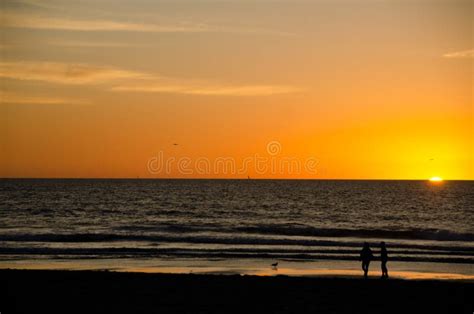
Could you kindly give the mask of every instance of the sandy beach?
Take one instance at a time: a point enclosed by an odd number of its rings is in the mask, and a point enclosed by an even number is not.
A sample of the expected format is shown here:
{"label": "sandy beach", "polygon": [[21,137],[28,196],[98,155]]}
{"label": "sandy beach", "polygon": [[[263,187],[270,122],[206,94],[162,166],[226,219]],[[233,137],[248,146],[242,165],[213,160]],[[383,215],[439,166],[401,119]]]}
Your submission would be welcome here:
{"label": "sandy beach", "polygon": [[125,273],[105,271],[14,270],[13,270],[0,270],[2,281],[2,313],[79,313],[102,312],[141,313],[337,313],[401,313],[406,311],[424,313],[472,313],[473,307],[472,297],[474,290],[474,283],[460,280],[450,281],[420,280],[401,280],[397,279],[383,280],[372,278],[367,280],[351,277],[313,277],[214,275]]}

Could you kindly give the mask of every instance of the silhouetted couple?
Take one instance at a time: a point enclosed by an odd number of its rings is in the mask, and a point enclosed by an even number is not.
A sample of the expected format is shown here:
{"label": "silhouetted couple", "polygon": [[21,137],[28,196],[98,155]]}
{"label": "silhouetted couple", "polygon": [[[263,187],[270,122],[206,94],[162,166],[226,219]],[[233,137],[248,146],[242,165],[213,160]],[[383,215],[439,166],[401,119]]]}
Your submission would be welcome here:
{"label": "silhouetted couple", "polygon": [[[360,259],[362,262],[362,269],[364,272],[364,278],[368,278],[368,272],[370,264],[370,263],[374,257],[372,251],[369,246],[369,245],[366,241],[360,254]],[[386,247],[385,242],[381,242],[380,244],[381,250],[381,254],[380,256],[381,262],[382,278],[388,278],[388,270],[386,265],[388,260],[388,256]]]}

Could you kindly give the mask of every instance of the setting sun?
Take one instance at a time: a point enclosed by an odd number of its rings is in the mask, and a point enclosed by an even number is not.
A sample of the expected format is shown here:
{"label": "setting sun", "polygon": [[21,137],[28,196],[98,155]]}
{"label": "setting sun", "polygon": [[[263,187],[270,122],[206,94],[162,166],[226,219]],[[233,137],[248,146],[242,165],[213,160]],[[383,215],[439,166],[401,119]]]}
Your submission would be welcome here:
{"label": "setting sun", "polygon": [[429,181],[434,182],[441,182],[444,180],[440,177],[435,176],[435,177],[430,178]]}

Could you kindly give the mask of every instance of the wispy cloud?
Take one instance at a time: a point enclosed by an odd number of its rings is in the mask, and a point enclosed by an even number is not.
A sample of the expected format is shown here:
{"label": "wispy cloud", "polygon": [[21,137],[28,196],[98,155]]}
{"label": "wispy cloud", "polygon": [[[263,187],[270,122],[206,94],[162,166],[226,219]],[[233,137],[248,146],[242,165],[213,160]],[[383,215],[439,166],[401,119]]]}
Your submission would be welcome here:
{"label": "wispy cloud", "polygon": [[270,30],[262,28],[228,26],[210,25],[203,23],[196,23],[184,22],[172,24],[161,24],[141,23],[106,20],[78,19],[54,17],[8,11],[4,13],[0,22],[0,27],[52,30],[83,31],[116,31],[139,32],[168,33],[201,33],[205,32],[226,33],[268,34],[269,35],[292,36],[295,34],[281,31]]}
{"label": "wispy cloud", "polygon": [[[73,40],[47,40],[43,42],[47,47],[52,46],[68,48],[99,48],[111,48],[134,47],[132,48],[141,47],[150,47],[154,44],[138,43],[117,42],[101,41],[95,41]],[[29,44],[27,42],[23,42],[19,42],[11,43],[0,43],[0,50],[3,50],[28,47]]]}
{"label": "wispy cloud", "polygon": [[110,90],[117,91],[135,92],[156,93],[172,93],[193,95],[214,96],[265,96],[290,93],[301,92],[303,89],[294,86],[276,85],[244,85],[238,86],[222,84],[204,83],[197,84],[192,81],[181,81],[179,84],[175,83],[168,83],[165,81],[158,81],[147,85],[127,85],[115,86]]}
{"label": "wispy cloud", "polygon": [[75,104],[88,104],[89,102],[84,100],[74,99],[59,98],[38,96],[28,96],[23,94],[19,94],[10,92],[0,91],[0,104],[29,104],[48,105],[52,105]]}
{"label": "wispy cloud", "polygon": [[443,55],[443,57],[448,58],[474,58],[474,49],[470,50],[468,50],[455,52],[447,53]]}
{"label": "wispy cloud", "polygon": [[209,31],[208,27],[202,24],[180,25],[162,25],[139,23],[134,23],[104,20],[92,20],[70,19],[54,17],[47,17],[30,14],[11,12],[5,12],[1,21],[0,26],[6,27],[36,29],[57,30],[84,31],[119,31],[142,32],[200,32]]}
{"label": "wispy cloud", "polygon": [[84,64],[56,63],[55,62],[0,62],[0,77],[22,80],[33,80],[61,84],[97,84],[127,78],[144,78],[144,74],[137,72],[123,70],[114,68]]}
{"label": "wispy cloud", "polygon": [[241,85],[229,84],[211,81],[187,79],[172,78],[155,74],[128,70],[111,67],[85,64],[75,64],[51,62],[33,62],[0,62],[0,77],[19,80],[39,81],[57,84],[84,85],[100,86],[105,89],[116,92],[166,93],[209,96],[265,96],[269,95],[302,92],[301,88],[287,85],[249,84]]}
{"label": "wispy cloud", "polygon": [[33,7],[38,8],[52,10],[57,10],[61,11],[64,10],[65,6],[66,4],[67,6],[67,2],[63,2],[62,5],[57,1],[37,0],[10,0],[10,2],[14,2],[23,4],[24,5]]}
{"label": "wispy cloud", "polygon": [[134,47],[141,46],[139,47],[147,46],[151,45],[133,43],[117,42],[102,42],[88,41],[66,40],[62,40],[60,41],[49,41],[48,44],[50,45],[62,47],[93,48],[107,48],[128,47],[132,46]]}

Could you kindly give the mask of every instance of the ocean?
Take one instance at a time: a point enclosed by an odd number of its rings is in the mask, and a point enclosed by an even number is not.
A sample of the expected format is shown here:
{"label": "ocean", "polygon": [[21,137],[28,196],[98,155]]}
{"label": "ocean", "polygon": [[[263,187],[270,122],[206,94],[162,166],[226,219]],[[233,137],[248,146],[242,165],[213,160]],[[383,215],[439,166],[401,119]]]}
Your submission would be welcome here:
{"label": "ocean", "polygon": [[428,270],[441,267],[442,271],[474,275],[474,181],[447,181],[439,183],[424,181],[354,181],[332,180],[169,180],[49,179],[1,179],[0,184],[0,268],[20,268],[24,267],[63,268],[75,267],[117,269],[121,270],[154,268],[164,271],[183,267],[189,271],[201,267],[225,269],[226,265],[239,265],[239,269],[267,265],[276,261],[283,265],[308,269],[309,265],[324,265],[324,269],[331,269],[332,265],[350,265],[354,272],[358,267],[359,253],[363,243],[368,242],[378,257],[380,241],[386,241],[391,265],[421,265]]}

